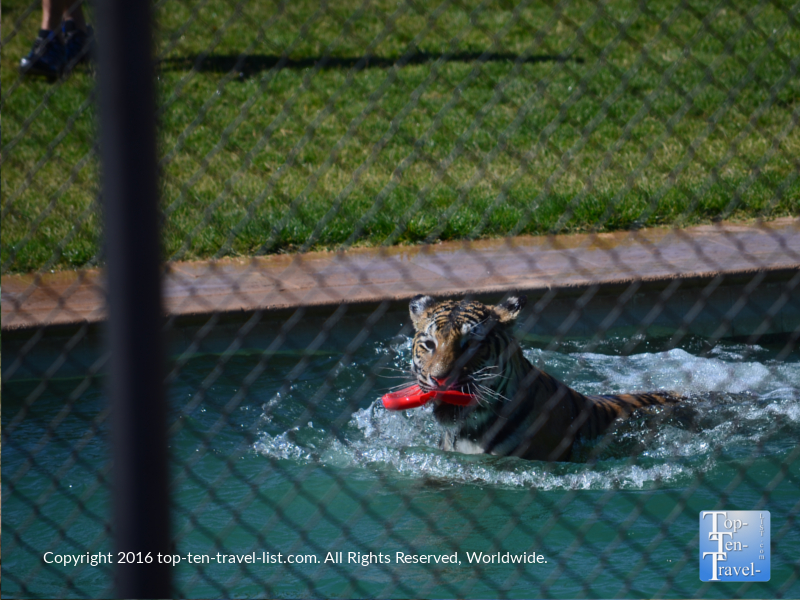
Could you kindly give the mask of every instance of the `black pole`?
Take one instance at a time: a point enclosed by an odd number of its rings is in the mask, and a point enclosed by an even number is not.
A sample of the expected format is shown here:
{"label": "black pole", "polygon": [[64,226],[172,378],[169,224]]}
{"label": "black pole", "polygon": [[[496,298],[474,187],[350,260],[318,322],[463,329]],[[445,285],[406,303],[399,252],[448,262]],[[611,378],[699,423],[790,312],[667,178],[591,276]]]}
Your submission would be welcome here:
{"label": "black pole", "polygon": [[112,406],[113,488],[113,530],[116,560],[122,551],[127,561],[116,566],[116,593],[123,598],[171,597],[169,565],[158,560],[158,553],[169,553],[169,515],[166,411],[163,387],[162,313],[159,264],[158,200],[151,20],[151,7],[148,1],[99,0],[97,8],[98,80],[100,95],[100,136],[107,259],[110,360],[110,393]]}

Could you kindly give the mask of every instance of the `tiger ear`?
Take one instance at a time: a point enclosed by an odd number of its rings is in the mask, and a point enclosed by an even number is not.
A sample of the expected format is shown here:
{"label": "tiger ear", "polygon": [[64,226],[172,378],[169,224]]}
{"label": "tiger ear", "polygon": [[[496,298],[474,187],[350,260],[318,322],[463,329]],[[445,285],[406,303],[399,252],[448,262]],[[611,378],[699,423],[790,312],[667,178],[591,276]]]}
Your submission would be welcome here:
{"label": "tiger ear", "polygon": [[414,326],[415,330],[419,331],[419,327],[425,312],[436,302],[431,296],[418,295],[410,300],[409,308],[411,319]]}
{"label": "tiger ear", "polygon": [[508,298],[500,304],[494,307],[494,310],[498,317],[499,323],[510,323],[516,319],[526,304],[528,298],[524,295],[515,296],[514,295]]}

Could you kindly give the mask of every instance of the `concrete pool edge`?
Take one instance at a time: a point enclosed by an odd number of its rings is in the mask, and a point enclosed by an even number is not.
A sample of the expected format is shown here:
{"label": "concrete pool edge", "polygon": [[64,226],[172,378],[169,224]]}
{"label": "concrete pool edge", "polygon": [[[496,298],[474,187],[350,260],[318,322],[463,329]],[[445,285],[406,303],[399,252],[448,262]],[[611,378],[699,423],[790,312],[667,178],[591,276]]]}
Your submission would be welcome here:
{"label": "concrete pool edge", "polygon": [[[576,295],[589,288],[610,289],[636,284],[663,286],[676,279],[701,284],[720,276],[741,280],[762,273],[769,279],[789,280],[800,268],[800,218],[784,218],[769,222],[746,225],[724,223],[680,229],[649,229],[602,234],[583,234],[506,238],[468,242],[448,242],[427,246],[354,249],[339,253],[327,252],[207,261],[170,263],[165,265],[164,298],[167,315],[184,320],[213,314],[240,315],[259,311],[280,312],[301,307],[332,307],[343,303],[357,305],[384,301],[402,302],[421,292],[437,296],[501,294],[514,291],[537,295],[553,290]],[[40,274],[2,276],[2,332],[7,333],[101,323],[105,318],[105,290],[100,269]]]}

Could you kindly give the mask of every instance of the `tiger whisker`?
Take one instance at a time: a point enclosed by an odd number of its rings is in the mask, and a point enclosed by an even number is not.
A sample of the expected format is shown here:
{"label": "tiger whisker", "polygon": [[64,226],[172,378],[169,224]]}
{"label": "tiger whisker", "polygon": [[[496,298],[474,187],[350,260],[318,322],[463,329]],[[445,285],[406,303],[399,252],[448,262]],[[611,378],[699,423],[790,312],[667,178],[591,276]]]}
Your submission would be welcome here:
{"label": "tiger whisker", "polygon": [[391,386],[384,389],[394,390],[401,389],[407,387],[409,387],[409,385],[413,385],[417,382],[411,381],[405,381],[407,382]]}
{"label": "tiger whisker", "polygon": [[487,365],[473,372],[473,376],[481,373],[486,370],[491,369],[499,370],[499,365]]}
{"label": "tiger whisker", "polygon": [[477,381],[484,381],[492,379],[498,379],[499,381],[508,380],[509,376],[502,375],[496,374],[498,375],[487,375],[479,377],[471,377],[472,380]]}
{"label": "tiger whisker", "polygon": [[[479,405],[489,408],[489,404],[483,394],[478,388],[477,385],[467,383],[467,391],[473,395],[476,399]],[[475,389],[473,393],[470,389],[471,384]]]}
{"label": "tiger whisker", "polygon": [[506,401],[510,401],[507,397],[492,389],[482,385],[476,383],[476,387],[480,387],[483,392],[488,394],[496,398],[500,398]]}
{"label": "tiger whisker", "polygon": [[485,390],[478,390],[478,392],[483,399],[495,401],[498,400],[498,397],[490,393]]}
{"label": "tiger whisker", "polygon": [[482,406],[492,412],[496,417],[501,417],[500,413],[494,409],[491,401],[492,395],[501,396],[497,393],[483,386],[483,390],[478,389],[476,385],[475,396],[480,406]]}
{"label": "tiger whisker", "polygon": [[501,376],[497,375],[493,375],[492,374],[488,375],[485,375],[477,377],[473,376],[472,375],[471,380],[476,381],[482,381],[494,379]]}

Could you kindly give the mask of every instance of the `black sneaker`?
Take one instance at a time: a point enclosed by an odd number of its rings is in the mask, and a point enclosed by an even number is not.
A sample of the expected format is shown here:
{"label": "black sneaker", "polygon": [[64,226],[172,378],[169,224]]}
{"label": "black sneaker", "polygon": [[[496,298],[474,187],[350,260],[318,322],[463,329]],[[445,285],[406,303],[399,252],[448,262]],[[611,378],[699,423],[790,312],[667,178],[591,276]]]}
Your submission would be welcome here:
{"label": "black sneaker", "polygon": [[91,61],[93,57],[94,47],[94,38],[92,26],[87,26],[87,33],[78,29],[73,20],[63,21],[62,26],[65,40],[66,56],[66,65],[68,69],[72,69],[78,64]]}
{"label": "black sneaker", "polygon": [[20,60],[20,72],[24,75],[38,75],[50,78],[56,78],[60,76],[66,64],[66,53],[65,46],[53,32],[40,29],[40,34],[34,42],[30,53]]}

